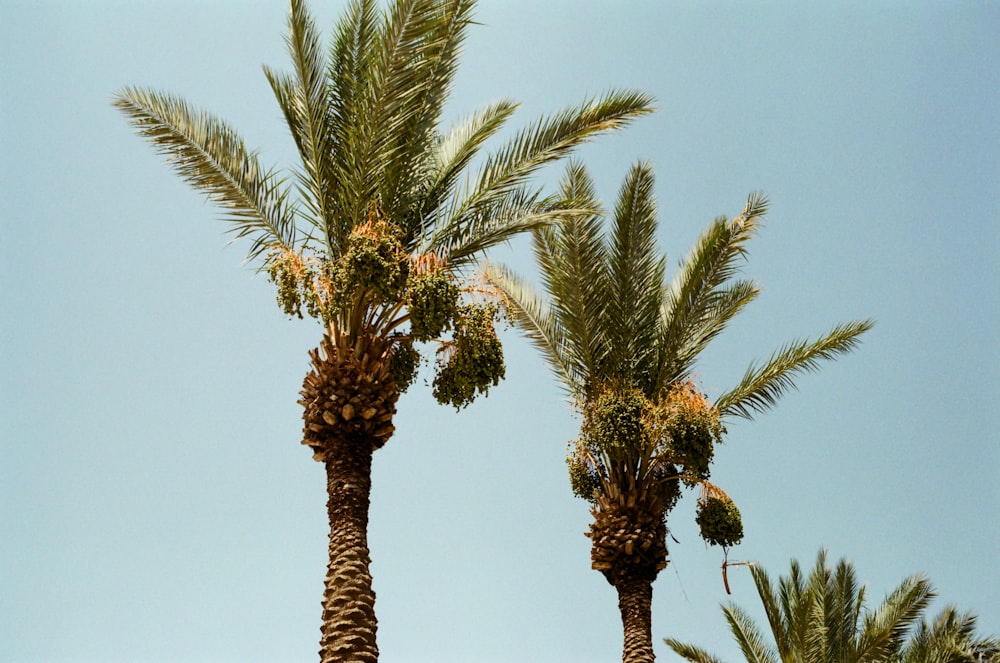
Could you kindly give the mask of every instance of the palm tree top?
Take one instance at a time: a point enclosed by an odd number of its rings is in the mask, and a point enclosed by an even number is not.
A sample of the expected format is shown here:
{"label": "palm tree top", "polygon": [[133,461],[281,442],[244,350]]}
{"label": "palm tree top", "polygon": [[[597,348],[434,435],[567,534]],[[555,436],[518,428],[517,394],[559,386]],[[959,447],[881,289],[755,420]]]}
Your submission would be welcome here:
{"label": "palm tree top", "polygon": [[[448,130],[442,127],[442,112],[452,85],[466,31],[473,21],[473,0],[395,0],[383,11],[376,0],[353,0],[326,47],[304,0],[291,0],[286,42],[291,59],[290,71],[263,68],[298,152],[299,163],[287,171],[265,164],[228,123],[172,94],[130,86],[117,93],[113,103],[184,179],[218,205],[236,238],[250,241],[248,257],[278,285],[278,305],[291,316],[306,313],[322,322],[331,338],[340,339],[360,357],[373,342],[376,355],[396,350],[396,362],[408,366],[398,377],[403,388],[412,377],[413,341],[442,340],[449,349],[460,347],[460,341],[437,338],[450,329],[461,335],[463,314],[482,299],[460,283],[485,250],[518,234],[549,224],[566,205],[544,198],[531,180],[536,172],[602,132],[618,129],[652,110],[652,97],[636,90],[613,90],[534,121],[487,154],[481,154],[517,110],[516,102],[497,100]],[[435,328],[416,322],[427,333],[410,333],[413,319],[430,310],[447,310]],[[423,311],[414,312],[415,299],[422,301]],[[496,373],[476,389],[500,378]]]}
{"label": "palm tree top", "polygon": [[[585,401],[601,385],[611,382],[632,384],[655,402],[677,385],[691,381],[697,357],[760,292],[756,283],[739,275],[749,241],[759,229],[769,203],[763,194],[751,193],[743,210],[735,218],[718,217],[705,229],[671,281],[656,243],[657,210],[653,196],[654,180],[651,165],[640,161],[630,169],[619,191],[610,232],[604,232],[601,216],[595,212],[565,214],[558,223],[533,231],[533,245],[544,294],[502,265],[489,267],[488,276],[500,287],[517,322],[548,362],[562,385],[576,402]],[[721,416],[747,418],[770,409],[801,373],[816,370],[822,361],[855,349],[862,334],[874,325],[869,319],[839,325],[816,340],[795,340],[776,350],[764,364],[751,364],[738,386],[715,399]],[[585,209],[600,210],[592,181],[581,163],[571,163],[561,184],[559,195]]]}

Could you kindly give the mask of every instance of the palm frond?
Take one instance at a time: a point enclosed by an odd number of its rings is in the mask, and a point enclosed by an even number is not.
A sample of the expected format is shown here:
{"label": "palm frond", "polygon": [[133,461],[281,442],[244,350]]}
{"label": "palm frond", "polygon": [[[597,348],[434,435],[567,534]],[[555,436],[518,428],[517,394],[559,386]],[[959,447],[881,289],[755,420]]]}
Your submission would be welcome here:
{"label": "palm frond", "polygon": [[765,643],[763,634],[746,611],[733,604],[723,606],[723,611],[732,633],[748,663],[778,663],[775,651]]}
{"label": "palm frond", "polygon": [[454,189],[459,178],[488,139],[494,135],[515,112],[520,104],[507,100],[501,100],[482,109],[454,128],[439,142],[434,152],[433,161],[430,167],[430,176],[420,220],[426,228],[432,225],[428,217],[440,208]]}
{"label": "palm frond", "polygon": [[[396,92],[398,96],[389,106],[395,108],[389,128],[383,131],[380,151],[387,167],[381,179],[380,194],[381,203],[388,213],[405,227],[408,236],[412,236],[423,224],[422,208],[427,199],[428,188],[435,173],[435,144],[439,141],[438,128],[442,111],[451,89],[467,27],[471,24],[473,3],[469,0],[426,0],[414,3],[411,11],[413,19],[405,22],[409,29],[397,33],[401,43],[409,42],[414,45],[401,47],[388,58],[387,88]],[[400,22],[393,18],[391,25]]]}
{"label": "palm frond", "polygon": [[830,640],[836,643],[843,655],[841,660],[852,660],[856,644],[864,594],[863,588],[858,582],[853,566],[845,560],[841,560],[830,578],[826,601],[827,626]]}
{"label": "palm frond", "polygon": [[371,191],[358,192],[364,183],[365,155],[360,152],[365,138],[375,59],[380,51],[379,42],[380,13],[377,0],[352,0],[341,20],[337,23],[329,57],[329,130],[336,147],[331,156],[332,179],[335,185],[329,194],[336,213],[341,221],[337,228],[336,244],[343,246],[352,225],[358,221],[372,195]]}
{"label": "palm frond", "polygon": [[674,653],[692,663],[723,663],[721,658],[712,655],[702,648],[687,644],[673,638],[664,638],[663,641],[669,647],[674,650]]}
{"label": "palm frond", "polygon": [[[592,213],[567,213],[553,228],[534,233],[535,251],[545,288],[550,298],[558,323],[564,331],[566,352],[571,356],[570,362],[576,369],[575,374],[583,384],[576,385],[583,390],[592,379],[603,377],[602,363],[606,345],[602,320],[608,299],[607,254],[600,217]],[[560,194],[564,200],[573,201],[587,207],[597,207],[593,183],[583,164],[571,161],[562,180]]]}
{"label": "palm frond", "polygon": [[677,344],[658,345],[659,355],[657,359],[658,385],[661,388],[674,382],[688,378],[697,358],[707,347],[747,305],[754,301],[761,292],[754,280],[741,280],[732,281],[711,293],[704,299],[701,323],[684,335],[683,343]]}
{"label": "palm frond", "polygon": [[738,386],[719,398],[716,404],[722,416],[736,416],[752,420],[754,414],[768,411],[786,391],[795,388],[795,378],[802,373],[817,371],[822,360],[831,360],[856,348],[861,334],[873,328],[874,322],[867,319],[838,325],[828,334],[814,341],[804,340],[791,342],[774,353],[767,362],[761,365],[751,364]]}
{"label": "palm frond", "polygon": [[232,231],[237,239],[247,237],[253,241],[247,259],[252,261],[273,247],[291,248],[295,243],[294,207],[287,201],[287,189],[283,179],[272,170],[263,170],[256,153],[248,151],[239,135],[223,121],[208,113],[194,111],[182,99],[153,91],[129,87],[122,90],[115,97],[113,104],[125,114],[140,136],[150,141],[181,177],[225,210],[225,218],[234,224]]}
{"label": "palm frond", "polygon": [[574,368],[568,363],[565,348],[565,338],[550,306],[532,286],[517,276],[505,266],[490,264],[484,270],[485,277],[503,293],[506,305],[516,324],[541,353],[547,361],[563,387],[573,396],[578,395],[576,388],[578,381],[574,376]]}
{"label": "palm frond", "polygon": [[441,252],[446,256],[452,268],[459,269],[475,261],[485,250],[509,240],[519,234],[537,229],[552,223],[565,216],[567,210],[544,201],[538,202],[538,193],[524,189],[512,192],[506,197],[496,201],[491,207],[481,209],[476,217],[444,234],[447,243],[441,243],[440,236],[431,236],[426,248]]}
{"label": "palm frond", "polygon": [[663,640],[673,651],[683,658],[692,663],[723,663],[722,660],[702,649],[693,645],[683,643],[675,639],[669,638]]}
{"label": "palm frond", "polygon": [[330,93],[327,75],[327,65],[320,36],[303,0],[292,0],[288,23],[286,42],[294,67],[294,76],[283,75],[265,67],[264,71],[286,120],[300,155],[303,171],[299,173],[303,198],[309,212],[307,218],[325,238],[328,251],[334,255],[338,253],[338,240],[342,233],[333,228],[340,218],[333,208],[335,204],[331,197],[334,188],[332,154],[335,144],[328,119]]}
{"label": "palm frond", "polygon": [[757,591],[762,603],[776,647],[779,659],[786,662],[790,660],[792,649],[788,633],[789,624],[783,614],[773,585],[767,573],[762,567],[755,565],[750,568],[755,583]]}
{"label": "palm frond", "polygon": [[655,390],[655,376],[651,383],[649,375],[657,348],[660,311],[663,299],[665,267],[663,256],[658,252],[656,242],[657,213],[654,195],[654,177],[649,163],[638,163],[627,174],[618,196],[608,257],[610,294],[602,324],[608,332],[608,365],[621,372],[620,377],[634,379],[651,391]]}
{"label": "palm frond", "polygon": [[858,642],[857,663],[872,663],[885,660],[894,655],[901,649],[909,629],[919,618],[935,595],[930,582],[923,576],[911,576],[905,580],[887,596],[881,605],[864,619]]}
{"label": "palm frond", "polygon": [[663,358],[661,383],[665,384],[676,380],[688,370],[693,359],[692,348],[699,346],[697,339],[705,339],[704,327],[719,328],[712,316],[717,291],[736,274],[739,262],[746,256],[745,245],[756,232],[767,209],[767,200],[761,193],[755,193],[750,196],[742,213],[734,219],[718,218],[704,231],[691,252],[687,255],[671,285],[663,312],[662,337]]}
{"label": "palm frond", "polygon": [[571,150],[589,140],[599,133],[622,128],[636,118],[652,111],[652,98],[643,93],[632,91],[612,91],[601,98],[587,101],[579,106],[564,110],[551,117],[539,119],[535,124],[519,132],[503,147],[488,158],[481,170],[473,190],[450,211],[450,217],[463,218],[473,209],[488,204],[491,199],[504,196],[507,192],[520,186],[542,166],[567,156]]}

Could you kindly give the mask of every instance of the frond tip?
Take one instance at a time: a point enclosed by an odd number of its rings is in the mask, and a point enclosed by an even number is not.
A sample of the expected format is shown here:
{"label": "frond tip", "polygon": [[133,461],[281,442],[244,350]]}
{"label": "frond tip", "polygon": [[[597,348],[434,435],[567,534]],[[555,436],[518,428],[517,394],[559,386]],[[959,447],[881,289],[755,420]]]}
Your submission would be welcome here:
{"label": "frond tip", "polygon": [[182,178],[224,209],[237,238],[250,237],[253,241],[248,258],[254,259],[273,248],[291,248],[295,242],[294,208],[287,200],[288,191],[283,179],[273,170],[265,170],[260,164],[256,153],[248,151],[239,135],[223,121],[208,113],[195,111],[183,100],[166,94],[135,88],[125,88],[114,97],[113,105],[126,115],[138,134],[152,143],[157,151],[166,156],[168,161]]}
{"label": "frond tip", "polygon": [[718,399],[717,406],[723,416],[736,416],[751,420],[754,414],[765,412],[774,406],[779,398],[789,390],[795,388],[795,378],[802,373],[817,371],[822,360],[831,360],[856,348],[861,335],[873,328],[874,323],[871,318],[838,325],[831,332],[815,341],[803,340],[791,342],[778,350],[762,365],[751,364],[738,386]]}

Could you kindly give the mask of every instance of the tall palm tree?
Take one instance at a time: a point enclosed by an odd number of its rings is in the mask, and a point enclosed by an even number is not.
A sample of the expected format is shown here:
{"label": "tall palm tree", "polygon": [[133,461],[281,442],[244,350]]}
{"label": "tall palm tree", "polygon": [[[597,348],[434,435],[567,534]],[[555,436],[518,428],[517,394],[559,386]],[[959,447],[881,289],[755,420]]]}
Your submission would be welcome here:
{"label": "tall palm tree", "polygon": [[[723,610],[733,636],[749,663],[967,663],[996,660],[997,638],[975,636],[975,618],[969,614],[960,614],[951,606],[942,611],[931,626],[918,621],[934,595],[930,582],[922,576],[911,576],[898,585],[874,610],[867,610],[865,587],[858,582],[854,566],[841,559],[833,570],[827,565],[825,551],[820,551],[814,569],[805,577],[796,560],[792,562],[790,573],[774,585],[764,570],[754,565],[751,570],[770,628],[773,644],[768,643],[764,634],[744,610],[733,604],[724,605]],[[665,642],[677,653],[692,663],[722,663],[719,659],[701,648],[668,638]]]}
{"label": "tall palm tree", "polygon": [[487,156],[479,157],[484,144],[502,129],[518,106],[509,100],[495,101],[447,132],[441,129],[442,110],[450,91],[467,27],[472,23],[473,0],[394,0],[384,12],[375,0],[351,0],[326,49],[303,0],[291,0],[287,42],[293,66],[290,73],[263,68],[302,160],[291,175],[265,166],[228,124],[172,95],[133,86],[120,91],[113,102],[186,181],[222,207],[236,237],[250,240],[249,258],[277,285],[280,308],[292,316],[306,313],[320,321],[324,334],[303,384],[304,441],[327,470],[330,530],[329,561],[323,604],[321,660],[375,661],[378,653],[367,535],[372,453],[390,439],[396,400],[412,381],[421,356],[417,342],[436,342],[439,348],[434,392],[438,400],[460,408],[498,382],[504,372],[502,350],[493,328],[496,306],[464,281],[483,250],[549,221],[558,210],[529,183],[534,172],[602,131],[616,129],[650,110],[651,99],[637,92],[614,91],[535,122]]}
{"label": "tall palm tree", "polygon": [[[592,564],[617,590],[624,634],[623,661],[653,661],[650,625],[652,582],[667,563],[666,516],[679,498],[681,485],[702,486],[697,518],[703,538],[724,548],[739,542],[743,534],[738,509],[721,489],[708,482],[714,445],[721,442],[727,417],[749,418],[770,408],[800,373],[817,369],[820,361],[851,350],[872,323],[866,320],[840,325],[816,340],[788,343],[761,365],[752,365],[738,385],[711,403],[691,379],[698,355],[759,292],[753,281],[737,278],[738,267],[768,205],[761,195],[751,195],[743,212],[734,219],[718,218],[705,230],[671,282],[666,281],[665,260],[656,247],[657,216],[651,167],[640,162],[631,169],[619,190],[611,232],[605,237],[600,213],[566,212],[557,224],[534,230],[534,252],[545,296],[503,266],[490,267],[489,277],[504,294],[513,319],[542,353],[582,414],[581,434],[567,458],[573,492],[591,502],[594,519],[588,534],[592,541]],[[600,209],[591,179],[581,164],[571,164],[561,185],[561,196],[582,208]]]}

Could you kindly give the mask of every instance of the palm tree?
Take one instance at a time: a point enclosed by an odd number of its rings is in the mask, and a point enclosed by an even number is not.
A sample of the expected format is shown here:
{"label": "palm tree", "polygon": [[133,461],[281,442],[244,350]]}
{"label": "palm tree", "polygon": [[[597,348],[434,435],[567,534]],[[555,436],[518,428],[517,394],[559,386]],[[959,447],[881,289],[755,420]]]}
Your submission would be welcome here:
{"label": "palm tree", "polygon": [[503,353],[493,328],[496,305],[465,280],[483,250],[549,221],[559,209],[529,184],[534,172],[601,132],[616,129],[652,109],[647,95],[618,90],[534,122],[487,156],[479,156],[484,144],[500,131],[518,107],[513,101],[497,100],[448,131],[441,130],[442,109],[450,91],[466,29],[472,21],[473,0],[396,0],[383,12],[375,0],[351,0],[326,49],[303,0],[291,0],[287,42],[293,66],[290,73],[264,69],[301,159],[290,180],[282,171],[266,167],[227,123],[167,93],[132,87],[120,91],[113,102],[186,181],[222,207],[236,237],[250,240],[249,259],[277,285],[280,308],[292,316],[306,313],[320,321],[324,334],[303,385],[304,441],[327,470],[330,530],[329,563],[323,599],[321,660],[375,661],[378,653],[367,535],[372,454],[392,436],[396,400],[412,381],[421,356],[414,342],[435,342],[439,348],[434,392],[439,401],[461,408],[504,376]]}
{"label": "palm tree", "polygon": [[[797,562],[792,561],[790,574],[774,585],[764,570],[754,565],[751,570],[775,644],[767,643],[764,634],[744,610],[731,603],[722,607],[733,636],[747,661],[754,663],[967,663],[996,660],[997,641],[995,637],[984,638],[975,635],[975,618],[968,613],[961,615],[952,607],[944,609],[931,627],[924,622],[913,628],[934,595],[930,582],[922,576],[910,576],[891,591],[879,606],[869,611],[865,605],[866,594],[864,586],[858,583],[855,568],[843,559],[832,569],[826,564],[826,551],[820,551],[814,569],[805,577]],[[677,653],[692,663],[721,663],[719,659],[698,647],[667,638],[666,643]]]}
{"label": "palm tree", "polygon": [[[711,403],[691,380],[697,356],[759,292],[753,281],[736,278],[739,265],[768,205],[762,195],[751,195],[743,212],[734,219],[718,218],[706,229],[670,284],[666,280],[665,261],[656,248],[656,215],[651,167],[640,162],[631,169],[619,191],[610,236],[604,236],[600,214],[579,212],[564,214],[558,224],[534,230],[534,253],[545,292],[543,296],[504,266],[491,267],[488,275],[504,295],[513,319],[542,353],[582,415],[581,436],[573,443],[568,462],[573,491],[592,504],[592,564],[617,590],[624,635],[623,661],[653,661],[650,616],[653,580],[667,564],[666,517],[680,495],[681,484],[702,486],[697,518],[704,539],[725,548],[743,538],[738,509],[720,488],[708,482],[714,445],[722,441],[724,418],[749,418],[770,408],[800,373],[817,369],[820,361],[851,350],[872,323],[868,320],[839,325],[818,340],[793,342],[779,349],[764,364],[751,366],[737,386]],[[578,207],[599,209],[591,179],[581,165],[573,163],[561,184],[561,196]]]}

